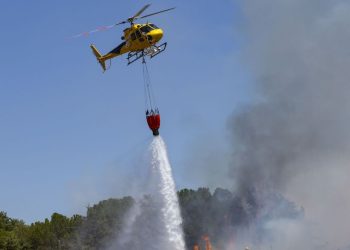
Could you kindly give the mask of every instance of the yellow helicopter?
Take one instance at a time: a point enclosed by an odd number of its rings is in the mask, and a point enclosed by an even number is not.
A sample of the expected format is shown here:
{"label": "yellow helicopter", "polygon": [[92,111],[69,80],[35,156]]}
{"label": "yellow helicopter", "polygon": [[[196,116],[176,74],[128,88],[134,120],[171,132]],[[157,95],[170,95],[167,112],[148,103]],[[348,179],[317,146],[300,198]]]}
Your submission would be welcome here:
{"label": "yellow helicopter", "polygon": [[151,23],[139,24],[134,23],[135,20],[141,19],[175,9],[176,8],[171,8],[163,10],[142,16],[140,16],[151,4],[147,4],[133,16],[124,21],[112,25],[100,27],[92,31],[79,34],[73,37],[74,38],[81,36],[85,36],[98,31],[103,31],[114,27],[123,24],[130,23],[130,27],[125,29],[124,30],[124,35],[120,38],[124,41],[114,49],[104,55],[99,52],[95,45],[90,45],[91,48],[98,61],[102,67],[103,71],[107,70],[106,65],[106,61],[123,54],[128,53],[127,57],[128,65],[136,61],[141,58],[148,56],[152,58],[165,50],[167,44],[166,42],[160,45],[157,44],[163,36],[163,30],[159,28],[154,24]]}

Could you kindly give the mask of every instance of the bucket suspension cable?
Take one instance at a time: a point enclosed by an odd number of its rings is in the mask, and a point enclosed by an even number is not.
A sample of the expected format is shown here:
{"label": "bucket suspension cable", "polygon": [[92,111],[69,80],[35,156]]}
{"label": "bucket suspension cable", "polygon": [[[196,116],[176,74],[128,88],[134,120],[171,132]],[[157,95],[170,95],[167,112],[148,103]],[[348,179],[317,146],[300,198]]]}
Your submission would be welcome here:
{"label": "bucket suspension cable", "polygon": [[145,98],[146,107],[144,107],[148,110],[153,108],[152,101],[150,85],[150,80],[148,71],[147,66],[145,62],[143,62],[143,78],[144,82]]}
{"label": "bucket suspension cable", "polygon": [[143,61],[142,64],[143,76],[144,92],[144,98],[145,106],[145,110],[149,110],[148,109],[150,106],[149,99],[149,95],[147,90],[148,90],[146,79],[146,71],[145,66]]}
{"label": "bucket suspension cable", "polygon": [[145,101],[146,117],[147,123],[150,129],[151,129],[154,136],[158,136],[159,134],[160,122],[160,116],[159,111],[156,104],[154,95],[148,70],[145,59],[144,57],[142,62],[143,68],[144,87],[145,91]]}
{"label": "bucket suspension cable", "polygon": [[145,108],[150,110],[154,110],[157,109],[156,100],[154,95],[152,86],[149,73],[148,70],[147,64],[144,58],[143,59],[142,63],[143,67],[143,78],[144,82],[145,98]]}

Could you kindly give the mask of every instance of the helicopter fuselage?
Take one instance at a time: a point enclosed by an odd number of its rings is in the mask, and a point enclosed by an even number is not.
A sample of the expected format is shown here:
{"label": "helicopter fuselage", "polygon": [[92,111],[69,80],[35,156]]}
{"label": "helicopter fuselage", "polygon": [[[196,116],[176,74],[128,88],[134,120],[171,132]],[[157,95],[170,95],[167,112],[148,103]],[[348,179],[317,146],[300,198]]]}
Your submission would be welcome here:
{"label": "helicopter fuselage", "polygon": [[[124,29],[124,35],[120,38],[124,41],[115,48],[106,54],[102,55],[97,49],[94,45],[91,45],[92,50],[105,72],[106,68],[105,61],[121,55],[126,53],[130,53],[128,59],[132,53],[137,54],[152,47],[157,47],[156,44],[162,39],[163,35],[163,30],[159,28],[155,25],[150,23],[144,24],[131,24],[131,27]],[[162,49],[157,49],[156,54],[164,50],[166,45],[161,48]],[[139,54],[137,58],[140,58]]]}
{"label": "helicopter fuselage", "polygon": [[159,28],[153,24],[149,23],[145,24],[132,24],[132,26],[131,27],[124,30],[124,35],[121,39],[125,40],[125,49],[127,49],[128,50],[123,53],[130,51],[137,51],[142,50],[151,46],[155,44],[160,41],[163,36],[163,30]]}
{"label": "helicopter fuselage", "polygon": [[104,61],[129,52],[141,51],[156,44],[156,43],[160,41],[163,36],[163,30],[159,28],[153,24],[148,23],[146,24],[133,24],[128,28],[124,30],[124,35],[122,38],[123,42],[115,48],[108,53],[102,56],[100,60]]}

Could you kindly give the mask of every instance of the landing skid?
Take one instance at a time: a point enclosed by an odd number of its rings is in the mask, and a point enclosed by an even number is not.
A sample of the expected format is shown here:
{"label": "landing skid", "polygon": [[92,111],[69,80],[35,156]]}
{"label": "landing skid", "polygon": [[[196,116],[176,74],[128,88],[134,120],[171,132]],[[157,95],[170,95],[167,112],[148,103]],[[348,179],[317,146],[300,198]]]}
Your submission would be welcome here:
{"label": "landing skid", "polygon": [[150,47],[140,51],[133,52],[129,52],[127,57],[128,63],[128,65],[140,59],[146,57],[144,56],[148,56],[151,58],[155,57],[166,49],[167,44],[166,42],[158,46],[154,45],[153,45]]}

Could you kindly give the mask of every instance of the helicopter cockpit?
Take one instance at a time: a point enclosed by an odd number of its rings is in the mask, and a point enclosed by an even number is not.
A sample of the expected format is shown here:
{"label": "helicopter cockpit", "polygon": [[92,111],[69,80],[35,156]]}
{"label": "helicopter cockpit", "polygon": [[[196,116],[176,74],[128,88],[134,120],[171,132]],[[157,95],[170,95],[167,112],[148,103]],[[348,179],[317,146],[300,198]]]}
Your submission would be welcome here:
{"label": "helicopter cockpit", "polygon": [[149,23],[145,25],[140,28],[141,31],[145,33],[151,32],[150,31],[155,29],[159,29],[156,25]]}
{"label": "helicopter cockpit", "polygon": [[[145,35],[151,31],[156,29],[160,29],[155,25],[150,23],[143,25],[137,25],[137,29],[132,33],[130,35],[131,40],[141,39],[142,42],[143,40],[142,35]],[[122,40],[124,40],[124,36],[123,35]],[[127,29],[123,31],[125,32]]]}

